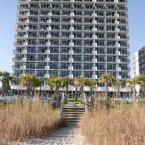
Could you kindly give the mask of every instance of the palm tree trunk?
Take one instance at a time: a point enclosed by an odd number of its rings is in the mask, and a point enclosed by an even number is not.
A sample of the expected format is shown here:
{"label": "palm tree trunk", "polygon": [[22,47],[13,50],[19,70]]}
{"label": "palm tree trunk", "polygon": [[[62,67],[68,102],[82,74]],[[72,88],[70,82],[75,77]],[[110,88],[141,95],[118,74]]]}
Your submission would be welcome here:
{"label": "palm tree trunk", "polygon": [[65,93],[68,94],[68,90],[69,86],[67,84],[66,91]]}
{"label": "palm tree trunk", "polygon": [[77,88],[76,86],[75,93],[75,100],[77,100]]}
{"label": "palm tree trunk", "polygon": [[35,91],[33,87],[32,89],[32,96],[31,96],[33,99],[34,95],[34,91]]}
{"label": "palm tree trunk", "polygon": [[134,91],[135,101],[137,99],[135,86],[134,87]]}
{"label": "palm tree trunk", "polygon": [[31,113],[32,109],[32,98],[29,98],[29,110]]}
{"label": "palm tree trunk", "polygon": [[53,91],[53,87],[51,87],[50,90],[50,94],[52,97]]}
{"label": "palm tree trunk", "polygon": [[121,89],[117,88],[117,98],[121,97],[120,96],[120,90]]}
{"label": "palm tree trunk", "polygon": [[[29,93],[28,91],[29,97],[29,111],[32,111],[32,100],[34,89],[35,88],[29,88]],[[32,94],[31,95],[31,93],[32,93]]]}
{"label": "palm tree trunk", "polygon": [[27,87],[27,93],[26,91],[27,95],[27,98],[30,98],[30,91],[31,93],[30,89],[31,91],[30,87]]}
{"label": "palm tree trunk", "polygon": [[105,98],[109,97],[108,96],[108,84],[106,82],[105,87],[106,87]]}
{"label": "palm tree trunk", "polygon": [[80,96],[83,92],[83,86],[81,86],[80,89]]}
{"label": "palm tree trunk", "polygon": [[3,86],[2,89],[2,95],[4,98],[5,92]]}
{"label": "palm tree trunk", "polygon": [[59,97],[59,91],[57,87],[56,89],[56,94],[55,92],[56,96],[56,101],[57,107],[59,107],[59,103],[60,97],[59,99],[60,95]]}
{"label": "palm tree trunk", "polygon": [[41,87],[40,85],[39,95],[39,99],[41,99],[42,92]]}

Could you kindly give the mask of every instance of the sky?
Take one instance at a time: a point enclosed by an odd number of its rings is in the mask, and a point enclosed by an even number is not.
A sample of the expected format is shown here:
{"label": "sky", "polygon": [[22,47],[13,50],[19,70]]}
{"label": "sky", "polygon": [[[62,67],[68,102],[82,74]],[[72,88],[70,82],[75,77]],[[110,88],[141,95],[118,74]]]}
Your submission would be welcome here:
{"label": "sky", "polygon": [[[17,6],[17,1],[19,0],[1,0],[0,9],[0,53],[0,71],[7,71],[12,72],[12,62],[14,43],[15,37],[15,33]],[[130,38],[129,42],[130,46],[130,58],[131,62],[130,65],[132,69],[132,61],[133,53],[134,53],[145,45],[145,0],[128,0],[129,16],[129,36]],[[131,69],[131,73],[132,75],[132,71]]]}

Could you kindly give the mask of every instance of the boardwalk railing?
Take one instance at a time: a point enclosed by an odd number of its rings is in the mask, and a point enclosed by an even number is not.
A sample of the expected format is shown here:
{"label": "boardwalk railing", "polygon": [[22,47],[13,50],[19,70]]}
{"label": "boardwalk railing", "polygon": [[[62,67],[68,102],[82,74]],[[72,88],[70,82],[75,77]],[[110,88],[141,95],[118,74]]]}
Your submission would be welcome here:
{"label": "boardwalk railing", "polygon": [[84,103],[85,109],[86,112],[90,111],[93,106],[93,101],[92,103],[93,100],[91,96],[89,97],[87,97],[85,93],[83,95],[82,93],[81,102],[83,105]]}
{"label": "boardwalk railing", "polygon": [[63,115],[63,110],[65,97],[64,93],[63,92],[60,104],[60,117],[64,116]]}

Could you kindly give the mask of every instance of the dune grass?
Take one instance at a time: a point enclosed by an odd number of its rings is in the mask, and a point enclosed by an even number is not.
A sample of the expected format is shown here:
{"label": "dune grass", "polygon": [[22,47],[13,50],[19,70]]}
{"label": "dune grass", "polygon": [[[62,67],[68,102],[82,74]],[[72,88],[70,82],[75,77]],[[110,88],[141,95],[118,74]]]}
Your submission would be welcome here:
{"label": "dune grass", "polygon": [[104,109],[100,109],[94,110],[90,113],[86,113],[83,117],[81,124],[80,122],[80,127],[86,141],[87,142],[92,144],[93,145],[144,145],[145,143],[145,109],[144,105],[142,106],[135,105],[131,107],[122,107],[108,110]]}
{"label": "dune grass", "polygon": [[0,107],[0,144],[6,144],[9,142],[18,140],[19,141],[23,139],[34,137],[34,138],[44,136],[48,136],[50,132],[54,131],[60,124],[61,122],[58,111],[51,108],[48,104],[41,101],[36,101],[32,103],[32,109],[30,112],[28,102],[25,102],[23,105],[19,102],[18,102],[14,104],[4,105]]}

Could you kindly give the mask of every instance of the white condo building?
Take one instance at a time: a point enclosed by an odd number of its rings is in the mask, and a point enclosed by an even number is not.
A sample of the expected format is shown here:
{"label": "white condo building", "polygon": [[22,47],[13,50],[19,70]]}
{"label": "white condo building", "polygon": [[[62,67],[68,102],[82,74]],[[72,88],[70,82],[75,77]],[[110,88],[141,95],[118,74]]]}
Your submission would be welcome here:
{"label": "white condo building", "polygon": [[[123,85],[125,85],[125,81],[129,78],[129,65],[128,22],[128,13],[127,0],[18,0],[17,20],[16,29],[16,37],[13,62],[14,62],[13,68],[14,76],[16,79],[25,74],[31,74],[36,76],[41,79],[43,85],[45,78],[51,75],[74,78],[78,76],[83,76],[90,79],[98,79],[103,73],[110,73],[119,80],[121,80]],[[100,84],[98,88],[101,92],[102,85]],[[110,92],[113,91],[110,87]]]}
{"label": "white condo building", "polygon": [[139,76],[139,55],[137,51],[133,56],[133,69],[134,77]]}

